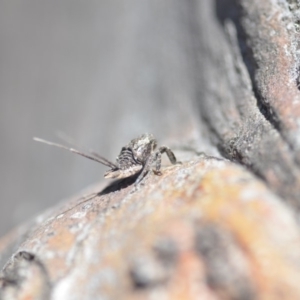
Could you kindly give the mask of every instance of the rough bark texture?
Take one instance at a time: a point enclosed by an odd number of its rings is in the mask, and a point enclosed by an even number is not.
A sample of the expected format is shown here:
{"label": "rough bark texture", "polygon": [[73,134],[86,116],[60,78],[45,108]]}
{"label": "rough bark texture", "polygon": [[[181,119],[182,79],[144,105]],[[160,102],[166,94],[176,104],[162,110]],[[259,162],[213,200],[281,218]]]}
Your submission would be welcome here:
{"label": "rough bark texture", "polygon": [[[209,125],[211,130],[216,135],[216,143],[224,155],[245,165],[262,178],[279,194],[298,210],[300,197],[299,166],[299,118],[300,108],[298,84],[298,73],[299,63],[298,44],[299,34],[295,28],[296,17],[286,1],[245,1],[216,1],[214,6],[204,1],[194,11],[198,11],[200,23],[196,27],[200,43],[197,52],[199,56],[199,68],[204,71],[198,73],[199,77],[199,101],[201,113]],[[205,24],[210,24],[213,34],[206,36]],[[218,16],[218,22],[209,22],[214,16]]]}
{"label": "rough bark texture", "polygon": [[148,176],[143,185],[135,188],[130,180],[113,184],[106,188],[96,187],[86,199],[73,199],[40,216],[33,222],[19,229],[15,234],[23,243],[15,245],[14,237],[6,242],[7,249],[15,248],[14,255],[6,264],[3,271],[1,293],[2,299],[49,299],[51,293],[53,299],[154,299],[230,299],[300,299],[300,252],[294,250],[300,247],[299,232],[291,211],[259,181],[243,169],[225,161],[207,157],[200,157],[178,166],[165,168],[163,176]]}
{"label": "rough bark texture", "polygon": [[[164,168],[162,177],[150,173],[141,184],[135,187],[133,178],[112,183],[108,186],[100,185],[86,191],[84,197],[75,197],[54,208],[14,231],[0,241],[1,263],[3,267],[0,289],[2,299],[225,299],[300,299],[300,233],[297,221],[300,205],[300,127],[298,29],[299,17],[298,4],[292,1],[208,0],[178,1],[164,3],[153,1],[149,8],[149,14],[159,14],[161,6],[173,9],[160,25],[147,18],[139,29],[146,34],[152,25],[165,27],[176,24],[177,42],[174,52],[160,56],[167,65],[169,55],[184,59],[187,66],[177,78],[184,77],[186,90],[194,102],[186,102],[192,119],[185,124],[186,136],[191,137],[190,129],[198,130],[196,144],[205,143],[210,152],[220,153],[234,162],[186,150],[191,145],[183,144],[176,152],[183,164]],[[149,37],[149,48],[155,41],[153,32]],[[167,67],[168,73],[172,77],[171,67]],[[165,87],[173,86],[164,80]],[[173,106],[172,112],[180,109]]]}

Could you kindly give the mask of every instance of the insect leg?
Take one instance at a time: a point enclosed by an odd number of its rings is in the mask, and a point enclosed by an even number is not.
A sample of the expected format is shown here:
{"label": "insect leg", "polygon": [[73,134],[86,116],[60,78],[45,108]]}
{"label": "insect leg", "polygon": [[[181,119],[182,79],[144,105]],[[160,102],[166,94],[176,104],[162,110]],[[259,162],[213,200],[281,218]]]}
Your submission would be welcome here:
{"label": "insect leg", "polygon": [[155,155],[156,166],[155,167],[155,174],[160,175],[161,175],[160,168],[161,170],[161,152],[157,151]]}
{"label": "insect leg", "polygon": [[150,155],[147,160],[141,172],[135,182],[135,186],[136,185],[144,178],[151,168],[151,165],[152,167],[154,161],[156,160],[157,156],[157,154],[158,152],[155,153]]}
{"label": "insect leg", "polygon": [[176,158],[174,154],[171,149],[165,146],[161,146],[163,147],[160,147],[158,151],[160,152],[158,153],[162,153],[160,154],[166,153],[169,159],[172,164],[176,164],[177,162]]}

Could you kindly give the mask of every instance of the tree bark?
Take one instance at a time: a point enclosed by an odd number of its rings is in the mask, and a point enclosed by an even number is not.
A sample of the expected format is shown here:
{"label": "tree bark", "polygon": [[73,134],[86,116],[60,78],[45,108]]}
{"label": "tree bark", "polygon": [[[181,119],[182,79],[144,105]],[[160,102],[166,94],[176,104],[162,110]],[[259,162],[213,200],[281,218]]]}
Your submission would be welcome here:
{"label": "tree bark", "polygon": [[[213,4],[208,1],[198,2],[193,12],[198,12],[198,16],[194,19],[199,20],[199,26],[196,25],[198,45],[199,77],[199,106],[202,117],[209,127],[209,132],[215,136],[215,143],[225,156],[241,163],[266,181],[269,186],[295,208],[299,209],[299,140],[300,136],[299,127],[300,106],[298,85],[299,67],[297,20],[297,5],[288,2],[260,1],[245,1],[217,1]],[[217,22],[211,22],[217,16]],[[211,29],[207,35],[207,27]]]}
{"label": "tree bark", "polygon": [[[209,0],[169,1],[150,1],[146,16],[140,28],[148,40],[149,48],[154,47],[158,37],[166,35],[150,30],[159,24],[162,32],[174,34],[172,51],[157,53],[157,60],[164,64],[161,91],[167,92],[172,87],[178,93],[177,104],[188,95],[182,111],[178,105],[167,104],[167,111],[177,123],[169,137],[179,139],[179,132],[183,133],[175,153],[183,163],[163,168],[162,177],[151,173],[136,188],[133,184],[135,177],[108,184],[100,184],[48,211],[0,240],[0,256],[3,267],[0,289],[0,296],[5,299],[109,299],[300,299],[300,235],[297,217],[300,206],[300,184],[299,79],[298,28],[299,18],[298,3],[291,1]],[[199,153],[203,144],[209,153],[214,153],[218,158]],[[184,80],[177,91],[174,78]],[[180,127],[180,117],[188,115],[188,120]],[[194,145],[187,143],[197,132]],[[173,66],[182,72],[174,75]],[[134,17],[138,9],[127,18]]]}

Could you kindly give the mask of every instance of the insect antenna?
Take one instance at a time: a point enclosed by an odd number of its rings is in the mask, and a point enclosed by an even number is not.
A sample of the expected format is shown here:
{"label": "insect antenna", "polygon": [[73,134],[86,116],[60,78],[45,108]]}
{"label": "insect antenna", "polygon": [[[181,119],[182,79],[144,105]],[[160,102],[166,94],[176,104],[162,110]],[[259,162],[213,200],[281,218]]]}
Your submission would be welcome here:
{"label": "insect antenna", "polygon": [[[82,147],[79,147],[75,144],[74,139],[69,136],[65,133],[61,131],[60,131],[56,133],[58,137],[59,138],[63,141],[67,143],[73,148],[80,148],[82,149]],[[109,164],[111,168],[116,168],[117,166],[102,156],[92,149],[88,150],[88,151],[91,155],[92,156],[99,159],[104,161],[108,163],[106,164]],[[85,154],[83,151],[81,151],[81,152]]]}
{"label": "insect antenna", "polygon": [[86,154],[80,151],[73,148],[70,148],[60,144],[51,142],[46,140],[35,137],[34,136],[33,140],[53,146],[64,149],[92,160],[102,164],[108,167],[115,169],[118,167],[113,163],[104,158],[97,154],[97,157],[95,157],[91,155]]}
{"label": "insect antenna", "polygon": [[116,168],[117,168],[117,166],[108,160],[101,156],[96,152],[95,151],[91,151],[91,154],[96,157],[96,158],[101,159],[104,161],[105,161],[109,164],[111,164],[111,167]]}

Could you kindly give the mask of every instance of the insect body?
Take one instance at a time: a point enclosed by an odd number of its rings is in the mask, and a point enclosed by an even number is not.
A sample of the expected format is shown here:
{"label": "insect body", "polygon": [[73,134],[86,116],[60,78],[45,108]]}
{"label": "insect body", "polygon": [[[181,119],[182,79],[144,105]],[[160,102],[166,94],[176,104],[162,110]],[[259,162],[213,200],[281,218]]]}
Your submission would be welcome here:
{"label": "insect body", "polygon": [[73,148],[69,148],[65,146],[37,138],[34,138],[34,140],[62,148],[85,157],[98,162],[110,168],[104,175],[105,178],[125,178],[140,173],[136,180],[135,184],[140,182],[151,169],[158,175],[160,175],[161,163],[161,154],[166,153],[172,164],[176,164],[176,158],[174,154],[169,148],[164,146],[157,149],[157,142],[152,134],[144,134],[130,141],[126,146],[122,147],[121,151],[116,160],[116,163],[113,163],[94,152],[90,154],[86,154]]}

